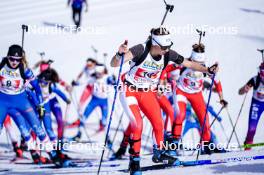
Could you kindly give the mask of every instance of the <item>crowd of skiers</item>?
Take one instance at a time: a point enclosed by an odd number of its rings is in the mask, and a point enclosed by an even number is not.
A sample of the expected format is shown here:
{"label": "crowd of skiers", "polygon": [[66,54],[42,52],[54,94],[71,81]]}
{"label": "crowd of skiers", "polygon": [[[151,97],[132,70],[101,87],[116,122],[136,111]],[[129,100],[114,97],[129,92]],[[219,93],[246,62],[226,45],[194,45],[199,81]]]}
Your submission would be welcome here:
{"label": "crowd of skiers", "polygon": [[[203,89],[218,93],[220,103],[224,109],[229,103],[224,99],[222,86],[217,74],[219,67],[217,62],[209,67],[206,66],[206,56],[204,44],[200,42],[193,45],[190,57],[185,58],[171,48],[173,44],[170,33],[165,27],[151,29],[150,35],[145,43],[136,45],[129,48],[127,40],[121,45],[111,60],[110,65],[117,68],[129,62],[130,68],[122,72],[122,76],[117,78],[109,73],[105,65],[92,58],[88,58],[84,68],[75,80],[69,84],[62,80],[55,69],[51,65],[53,60],[42,60],[34,65],[34,69],[39,68],[39,73],[35,76],[27,64],[26,53],[21,46],[15,44],[10,46],[6,55],[0,64],[0,134],[5,127],[12,141],[13,147],[17,157],[22,157],[25,150],[29,151],[35,163],[54,163],[58,166],[65,167],[74,165],[68,156],[58,147],[47,151],[49,158],[43,157],[37,148],[28,147],[28,143],[38,139],[43,143],[64,142],[64,130],[63,111],[59,103],[58,97],[62,99],[67,105],[71,105],[71,98],[72,88],[81,84],[79,79],[84,75],[86,79],[86,84],[78,105],[78,113],[81,117],[71,125],[82,127],[95,108],[99,107],[101,111],[100,122],[98,132],[103,131],[107,125],[110,108],[108,86],[117,87],[119,97],[123,110],[130,121],[124,132],[124,136],[117,152],[112,155],[111,159],[120,159],[126,152],[128,145],[130,154],[129,167],[131,174],[141,174],[140,167],[140,155],[143,124],[142,112],[153,128],[153,162],[157,163],[166,161],[169,165],[179,162],[177,150],[165,149],[164,143],[179,145],[183,137],[189,129],[186,124],[183,132],[183,123],[189,121],[190,116],[193,116],[202,141],[202,154],[209,154],[222,151],[216,149],[210,149],[208,145],[214,142],[216,136],[211,130],[208,111],[216,118],[220,117],[212,108],[208,107],[207,102],[203,95]],[[253,140],[260,117],[264,109],[264,62],[259,67],[259,73],[249,80],[239,91],[239,95],[243,95],[253,88],[253,95],[250,109],[248,129],[245,144],[252,144]],[[12,118],[21,134],[19,139],[14,135]],[[52,127],[52,115],[57,119],[57,133]],[[80,130],[74,140],[81,140],[81,130]],[[167,92],[165,87],[170,87],[171,91]],[[120,77],[120,84],[115,84]],[[85,103],[90,99],[86,107]],[[163,111],[166,117],[163,119]],[[62,86],[66,91],[61,90]]]}

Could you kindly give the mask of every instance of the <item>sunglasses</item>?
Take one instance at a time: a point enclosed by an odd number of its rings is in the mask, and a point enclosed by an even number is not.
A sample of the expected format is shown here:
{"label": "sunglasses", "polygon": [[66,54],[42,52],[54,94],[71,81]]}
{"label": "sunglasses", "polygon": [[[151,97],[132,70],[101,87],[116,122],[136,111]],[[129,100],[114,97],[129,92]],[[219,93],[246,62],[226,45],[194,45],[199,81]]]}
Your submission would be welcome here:
{"label": "sunglasses", "polygon": [[45,86],[49,84],[51,81],[47,81],[42,79],[41,78],[40,83]]}
{"label": "sunglasses", "polygon": [[21,58],[19,59],[11,57],[8,57],[8,60],[11,62],[15,62],[19,63],[23,60]]}
{"label": "sunglasses", "polygon": [[159,46],[162,50],[166,50],[170,49],[173,44],[173,42],[170,42],[172,43],[168,46],[163,46],[153,38],[152,38]]}

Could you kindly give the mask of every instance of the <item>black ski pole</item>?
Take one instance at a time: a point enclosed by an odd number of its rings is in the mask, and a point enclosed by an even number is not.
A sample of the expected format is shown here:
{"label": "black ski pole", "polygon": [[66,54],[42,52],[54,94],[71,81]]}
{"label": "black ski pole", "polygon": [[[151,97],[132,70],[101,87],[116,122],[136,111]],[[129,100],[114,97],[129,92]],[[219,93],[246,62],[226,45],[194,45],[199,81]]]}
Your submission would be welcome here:
{"label": "black ski pole", "polygon": [[[124,112],[122,112],[121,116],[120,116],[118,124],[113,137],[112,142],[113,143],[114,143],[118,130],[122,122],[122,119],[124,115]],[[110,151],[108,153],[107,157],[111,156],[110,155],[111,148]]]}
{"label": "black ski pole", "polygon": [[106,67],[106,63],[108,54],[106,53],[103,54],[104,60],[104,64]]}
{"label": "black ski pole", "polygon": [[206,36],[205,35],[205,31],[201,31],[197,29],[195,30],[198,32],[199,36],[199,42],[198,42],[200,46],[201,42],[202,37]]}
{"label": "black ski pole", "polygon": [[173,11],[174,7],[174,5],[167,4],[165,0],[164,1],[164,2],[166,6],[166,11],[163,17],[161,24],[161,26],[164,24],[166,17],[169,11],[171,13]]}
{"label": "black ski pole", "polygon": [[93,51],[95,54],[95,59],[97,59],[97,55],[98,51],[93,45],[91,47]]}
{"label": "black ski pole", "polygon": [[24,36],[25,32],[28,32],[28,26],[24,24],[22,26],[22,45],[21,43],[22,47],[22,51],[24,47]]}
{"label": "black ski pole", "polygon": [[41,58],[41,60],[43,60],[45,55],[45,52],[39,52],[39,54]]}
{"label": "black ski pole", "polygon": [[[227,149],[231,141],[232,137],[235,132],[236,135],[235,129],[237,124],[242,111],[245,101],[246,101],[247,93],[246,93],[243,100],[241,107],[239,111],[238,116],[236,120],[235,125],[234,125],[230,136],[227,144]],[[240,144],[238,140],[238,142],[240,148]]]}

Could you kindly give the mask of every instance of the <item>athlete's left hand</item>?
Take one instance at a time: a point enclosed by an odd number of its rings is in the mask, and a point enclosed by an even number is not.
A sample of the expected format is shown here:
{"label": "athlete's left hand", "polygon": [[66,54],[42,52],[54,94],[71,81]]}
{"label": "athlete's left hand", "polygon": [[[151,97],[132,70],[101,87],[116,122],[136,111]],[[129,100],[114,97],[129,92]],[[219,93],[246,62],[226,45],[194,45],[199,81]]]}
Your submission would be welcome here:
{"label": "athlete's left hand", "polygon": [[207,68],[209,74],[215,74],[219,71],[219,67],[217,62],[211,66]]}
{"label": "athlete's left hand", "polygon": [[222,99],[221,98],[220,103],[223,107],[227,107],[228,103],[226,100]]}

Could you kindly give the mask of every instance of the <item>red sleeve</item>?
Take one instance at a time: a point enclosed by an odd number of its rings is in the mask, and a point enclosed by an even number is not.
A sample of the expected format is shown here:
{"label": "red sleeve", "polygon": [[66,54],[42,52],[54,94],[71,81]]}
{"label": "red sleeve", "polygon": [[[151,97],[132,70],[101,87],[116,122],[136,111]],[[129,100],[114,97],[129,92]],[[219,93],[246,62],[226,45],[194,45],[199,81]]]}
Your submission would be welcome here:
{"label": "red sleeve", "polygon": [[165,69],[162,71],[160,79],[163,80],[168,77],[168,73],[178,69],[182,69],[180,68],[182,67],[175,64],[170,64],[168,65],[167,65]]}
{"label": "red sleeve", "polygon": [[165,80],[166,79],[166,75],[167,75],[166,69],[164,69],[161,74],[160,79],[161,80]]}
{"label": "red sleeve", "polygon": [[214,81],[214,83],[216,90],[218,93],[222,92],[222,86],[220,81]]}

